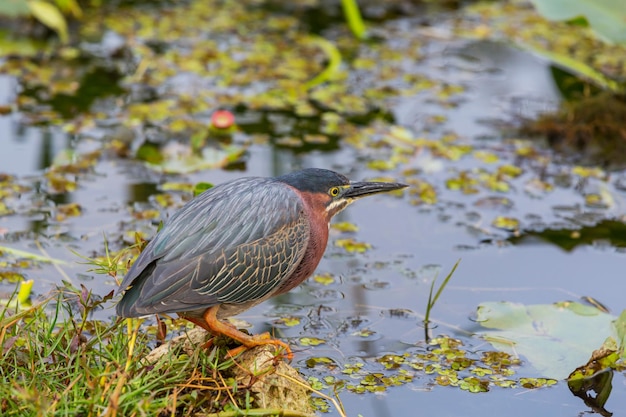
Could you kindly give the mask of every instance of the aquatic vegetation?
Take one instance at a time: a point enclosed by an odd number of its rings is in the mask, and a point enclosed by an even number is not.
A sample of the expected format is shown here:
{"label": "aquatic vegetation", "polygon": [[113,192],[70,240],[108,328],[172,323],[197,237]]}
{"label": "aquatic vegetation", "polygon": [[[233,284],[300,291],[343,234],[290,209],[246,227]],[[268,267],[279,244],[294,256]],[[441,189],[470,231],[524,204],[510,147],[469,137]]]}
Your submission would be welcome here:
{"label": "aquatic vegetation", "polygon": [[[248,387],[219,372],[233,365],[217,359],[218,351],[172,353],[171,369],[139,363],[154,346],[190,329],[174,319],[113,327],[105,302],[90,310],[84,306],[98,299],[88,288],[105,298],[134,256],[173,209],[220,181],[249,169],[255,175],[307,164],[333,165],[343,171],[404,181],[412,186],[385,203],[402,208],[401,233],[390,234],[358,213],[331,226],[331,240],[323,268],[302,287],[237,326],[266,326],[297,345],[297,362],[313,387],[328,394],[313,401],[318,410],[335,412],[334,395],[349,398],[392,390],[423,391],[435,389],[478,393],[503,389],[554,389],[555,394],[566,388],[552,376],[532,374],[533,357],[503,352],[443,320],[449,316],[465,324],[467,313],[488,296],[475,269],[457,270],[455,280],[438,285],[432,277],[441,269],[430,257],[475,259],[489,255],[478,267],[505,289],[496,293],[504,300],[515,285],[508,272],[493,278],[486,266],[508,270],[507,257],[520,245],[539,241],[571,251],[581,246],[620,257],[622,204],[626,181],[622,172],[582,160],[570,161],[509,126],[520,120],[506,89],[490,91],[479,101],[484,86],[513,74],[475,55],[471,46],[494,47],[492,42],[477,43],[457,36],[515,41],[552,59],[569,53],[594,71],[574,69],[592,82],[572,89],[572,79],[552,73],[559,91],[595,94],[597,87],[619,88],[623,72],[622,47],[603,45],[586,29],[573,32],[568,23],[548,23],[531,8],[507,2],[479,4],[441,15],[376,17],[376,8],[365,6],[369,39],[362,43],[337,20],[314,27],[315,2],[193,1],[151,7],[89,10],[73,35],[82,42],[42,50],[33,57],[15,53],[0,59],[0,72],[19,86],[0,106],[0,115],[18,129],[42,130],[42,162],[22,177],[0,172],[0,273],[5,287],[9,281],[34,282],[29,298],[35,304],[50,281],[75,281],[62,290],[68,299],[21,312],[2,322],[6,335],[2,345],[11,360],[41,372],[53,365],[81,365],[82,369],[63,367],[65,386],[53,386],[66,397],[54,396],[46,387],[13,385],[9,399],[30,407],[39,397],[50,410],[71,409],[87,388],[94,389],[93,410],[113,410],[126,395],[133,398],[129,407],[152,413],[265,411],[249,399]],[[559,111],[563,119],[529,117],[544,125],[532,134],[569,137],[564,146],[576,146],[578,136],[612,136],[601,110],[572,105]],[[598,370],[588,367],[573,376],[575,391],[582,393]],[[58,302],[70,318],[50,324]],[[558,371],[562,374],[582,365],[591,353],[587,348],[585,358]],[[425,320],[436,335],[427,343],[423,334]],[[384,234],[389,241],[380,247],[370,233]],[[37,252],[34,241],[51,251],[55,258]],[[607,348],[598,358],[612,360],[615,352]],[[387,244],[402,253],[389,256]],[[75,252],[89,265],[76,264]],[[68,269],[65,277],[53,265]],[[582,118],[581,124],[562,122]]]}

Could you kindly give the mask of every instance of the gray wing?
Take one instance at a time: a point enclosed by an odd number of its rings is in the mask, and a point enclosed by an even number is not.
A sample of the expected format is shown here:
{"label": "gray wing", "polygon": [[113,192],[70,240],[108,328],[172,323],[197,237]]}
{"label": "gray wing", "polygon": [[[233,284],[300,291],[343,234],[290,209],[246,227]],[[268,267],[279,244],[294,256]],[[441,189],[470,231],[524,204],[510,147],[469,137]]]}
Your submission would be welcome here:
{"label": "gray wing", "polygon": [[279,287],[281,283],[291,275],[302,259],[308,245],[310,230],[301,200],[293,190],[271,179],[246,178],[212,188],[188,203],[173,215],[140,255],[123,280],[119,291],[127,290],[117,307],[117,313],[124,318],[148,314],[199,310],[223,303],[242,303],[263,299]]}

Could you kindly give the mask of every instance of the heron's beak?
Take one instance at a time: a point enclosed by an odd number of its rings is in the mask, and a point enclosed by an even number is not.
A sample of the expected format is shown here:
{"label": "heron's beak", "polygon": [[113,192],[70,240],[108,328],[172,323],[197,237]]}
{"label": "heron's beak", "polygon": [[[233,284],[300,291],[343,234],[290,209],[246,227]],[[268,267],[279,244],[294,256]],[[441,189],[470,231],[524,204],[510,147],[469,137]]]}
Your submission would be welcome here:
{"label": "heron's beak", "polygon": [[348,189],[344,192],[343,197],[355,199],[379,193],[392,191],[408,187],[408,185],[399,183],[373,182],[351,182]]}

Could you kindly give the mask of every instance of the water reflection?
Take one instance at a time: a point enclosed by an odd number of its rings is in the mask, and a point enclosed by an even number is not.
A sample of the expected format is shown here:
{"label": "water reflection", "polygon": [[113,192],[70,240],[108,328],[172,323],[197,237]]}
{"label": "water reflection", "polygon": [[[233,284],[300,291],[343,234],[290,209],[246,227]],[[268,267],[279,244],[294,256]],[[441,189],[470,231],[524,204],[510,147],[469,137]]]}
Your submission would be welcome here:
{"label": "water reflection", "polygon": [[612,250],[616,249],[623,252],[626,247],[626,225],[623,221],[609,220],[604,220],[594,225],[581,227],[577,229],[566,227],[559,229],[548,228],[538,231],[529,230],[524,232],[518,236],[512,236],[508,240],[514,244],[519,245],[527,245],[538,244],[542,242],[553,244],[569,252],[580,246],[587,246],[592,245],[598,247],[604,247]]}
{"label": "water reflection", "polygon": [[155,195],[159,192],[158,188],[158,184],[153,182],[140,182],[138,183],[130,183],[126,185],[127,192],[126,193],[126,201],[136,203],[145,203],[149,201],[151,196]]}

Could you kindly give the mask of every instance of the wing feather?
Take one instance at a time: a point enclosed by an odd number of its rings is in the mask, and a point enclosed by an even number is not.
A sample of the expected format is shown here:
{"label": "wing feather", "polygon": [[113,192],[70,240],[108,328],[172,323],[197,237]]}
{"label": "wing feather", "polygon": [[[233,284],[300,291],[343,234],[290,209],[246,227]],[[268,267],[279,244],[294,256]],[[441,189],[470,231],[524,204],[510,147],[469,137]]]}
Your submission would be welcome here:
{"label": "wing feather", "polygon": [[175,213],[137,259],[122,282],[119,290],[127,290],[117,307],[120,316],[133,316],[158,313],[200,310],[220,303],[247,303],[265,299],[286,279],[290,276],[300,263],[308,246],[310,227],[300,198],[293,190],[271,179],[247,178],[219,186],[207,191],[188,203]]}

